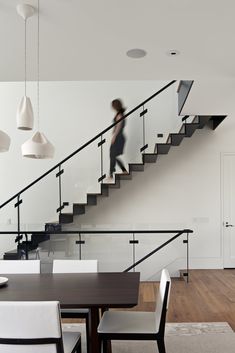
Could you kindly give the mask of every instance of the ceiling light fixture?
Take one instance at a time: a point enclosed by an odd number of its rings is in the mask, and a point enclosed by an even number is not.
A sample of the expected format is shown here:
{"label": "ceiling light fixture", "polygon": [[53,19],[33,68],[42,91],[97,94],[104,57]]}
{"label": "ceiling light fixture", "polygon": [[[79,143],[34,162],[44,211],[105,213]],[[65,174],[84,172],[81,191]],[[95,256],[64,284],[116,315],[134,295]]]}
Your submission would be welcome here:
{"label": "ceiling light fixture", "polygon": [[131,58],[137,59],[142,58],[147,55],[147,52],[145,50],[137,48],[133,48],[135,49],[131,49],[126,52],[126,55]]}
{"label": "ceiling light fixture", "polygon": [[38,69],[37,90],[37,117],[38,131],[34,134],[32,138],[26,141],[22,146],[22,155],[29,158],[40,159],[53,158],[54,154],[54,148],[53,146],[42,132],[39,131],[39,67],[40,69],[39,60],[39,36],[40,30],[39,23],[40,25],[39,16],[40,11],[39,4],[39,0],[38,1],[38,53],[37,51],[38,57]]}
{"label": "ceiling light fixture", "polygon": [[10,142],[10,137],[4,132],[0,130],[0,152],[5,152],[9,150]]}
{"label": "ceiling light fixture", "polygon": [[25,57],[24,70],[24,83],[25,89],[24,95],[21,100],[17,109],[17,128],[23,130],[32,130],[34,117],[33,116],[33,111],[31,101],[29,97],[27,96],[26,92],[27,70],[27,19],[32,16],[33,16],[34,12],[34,8],[30,5],[26,4],[19,4],[17,7],[17,11],[18,13],[24,20],[25,27],[24,32],[25,41],[24,42],[24,53]]}

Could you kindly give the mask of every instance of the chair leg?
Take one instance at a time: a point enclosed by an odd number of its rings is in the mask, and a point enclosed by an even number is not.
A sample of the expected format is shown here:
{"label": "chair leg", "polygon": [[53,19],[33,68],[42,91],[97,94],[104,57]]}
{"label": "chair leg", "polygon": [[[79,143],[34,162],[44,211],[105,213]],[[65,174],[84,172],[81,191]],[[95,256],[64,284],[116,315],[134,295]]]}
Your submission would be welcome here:
{"label": "chair leg", "polygon": [[102,340],[102,353],[108,353],[108,341],[106,340]]}
{"label": "chair leg", "polygon": [[87,352],[89,352],[89,316],[87,315],[85,320],[86,326],[86,340]]}
{"label": "chair leg", "polygon": [[161,338],[157,340],[158,349],[159,353],[166,353],[164,339],[165,338]]}

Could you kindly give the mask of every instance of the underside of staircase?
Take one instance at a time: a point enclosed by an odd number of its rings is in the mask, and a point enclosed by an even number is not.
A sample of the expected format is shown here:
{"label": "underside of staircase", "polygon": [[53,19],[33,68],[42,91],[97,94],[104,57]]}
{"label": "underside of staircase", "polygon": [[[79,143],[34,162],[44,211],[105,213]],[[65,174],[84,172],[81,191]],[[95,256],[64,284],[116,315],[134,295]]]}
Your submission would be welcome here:
{"label": "underside of staircase", "polygon": [[175,146],[179,146],[184,138],[188,138],[192,136],[197,129],[202,129],[205,125],[209,126],[214,131],[220,123],[224,120],[226,116],[195,116],[192,122],[187,122],[188,116],[182,117],[182,125],[178,133],[170,133],[165,143],[156,143],[154,149],[153,153],[142,153],[142,163],[129,163],[129,173],[125,174],[119,173],[115,174],[115,178],[113,183],[106,183],[104,182],[100,184],[100,193],[87,193],[87,203],[77,203],[73,204],[73,213],[60,213],[59,218],[59,224],[66,224],[73,223],[74,219],[74,216],[77,216],[85,214],[87,206],[93,206],[97,205],[97,202],[100,197],[109,197],[109,189],[121,187],[121,180],[131,180],[133,176],[133,172],[144,172],[145,164],[158,162],[157,161],[158,156],[161,155],[168,154],[171,147]]}

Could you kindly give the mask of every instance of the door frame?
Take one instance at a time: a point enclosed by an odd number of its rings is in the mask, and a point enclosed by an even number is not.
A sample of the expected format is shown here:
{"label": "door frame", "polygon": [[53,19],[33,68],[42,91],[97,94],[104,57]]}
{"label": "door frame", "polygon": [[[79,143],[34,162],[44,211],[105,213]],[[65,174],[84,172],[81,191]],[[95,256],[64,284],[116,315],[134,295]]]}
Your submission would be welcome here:
{"label": "door frame", "polygon": [[227,156],[235,156],[235,152],[221,152],[220,155],[220,176],[221,184],[220,191],[221,209],[221,246],[222,258],[223,268],[225,268],[224,265],[224,239],[225,235],[224,234],[225,230],[224,223],[224,157]]}

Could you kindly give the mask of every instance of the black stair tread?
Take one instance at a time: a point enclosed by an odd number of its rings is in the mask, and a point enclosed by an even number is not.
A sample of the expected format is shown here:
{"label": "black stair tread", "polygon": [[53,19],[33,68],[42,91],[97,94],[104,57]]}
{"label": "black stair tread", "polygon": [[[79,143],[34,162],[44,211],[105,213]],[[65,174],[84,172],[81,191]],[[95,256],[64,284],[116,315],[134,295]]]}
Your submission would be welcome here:
{"label": "black stair tread", "polygon": [[185,133],[181,132],[177,132],[179,133],[171,133],[171,136],[181,136],[181,134],[183,138],[185,135]]}
{"label": "black stair tread", "polygon": [[108,188],[120,188],[120,180],[116,179],[114,179],[114,182],[106,183],[108,182],[105,183],[104,181],[103,185],[108,186]]}
{"label": "black stair tread", "polygon": [[157,157],[157,153],[153,152],[151,153],[143,153],[142,156],[150,155],[151,156],[155,156],[156,155]]}
{"label": "black stair tread", "polygon": [[132,171],[144,171],[144,163],[129,163],[129,170]]}
{"label": "black stair tread", "polygon": [[87,193],[87,196],[96,196],[102,194],[99,192],[97,193]]}
{"label": "black stair tread", "polygon": [[129,173],[117,173],[115,174],[115,178],[122,180],[131,180],[132,178],[132,174],[131,172]]}
{"label": "black stair tread", "polygon": [[190,123],[185,123],[185,125],[190,126],[188,125],[197,126],[201,124],[198,122],[192,122]]}
{"label": "black stair tread", "polygon": [[157,143],[155,144],[161,146],[166,145],[171,146],[171,143],[166,143],[168,142],[164,143]]}

